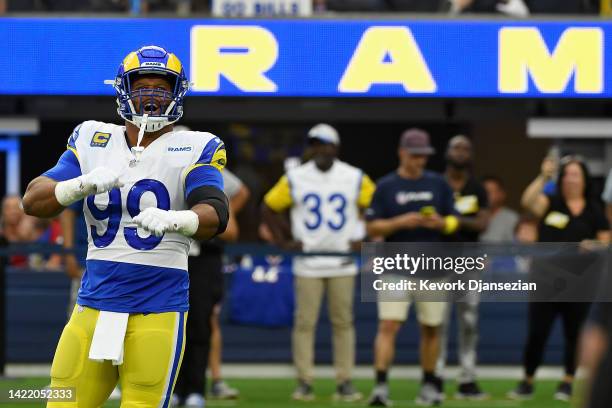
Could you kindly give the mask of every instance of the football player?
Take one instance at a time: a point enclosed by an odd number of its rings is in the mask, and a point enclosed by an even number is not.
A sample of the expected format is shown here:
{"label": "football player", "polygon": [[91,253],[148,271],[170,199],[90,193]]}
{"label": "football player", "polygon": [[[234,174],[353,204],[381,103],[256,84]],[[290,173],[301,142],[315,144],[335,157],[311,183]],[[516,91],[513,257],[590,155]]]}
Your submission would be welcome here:
{"label": "football player", "polygon": [[68,206],[82,199],[89,236],[87,260],[75,308],[59,340],[51,370],[51,387],[74,387],[77,400],[70,402],[48,402],[49,407],[101,407],[119,380],[122,391],[122,407],[168,407],[184,349],[185,324],[188,307],[188,286],[187,259],[190,239],[208,239],[224,231],[228,220],[228,203],[224,192],[221,172],[226,162],[224,143],[209,132],[173,132],[173,124],[181,118],[184,98],[189,85],[181,63],[175,55],[158,46],[145,46],[130,54],[123,60],[113,84],[117,97],[119,115],[125,120],[125,126],[86,120],[69,136],[67,149],[53,168],[31,181],[22,200],[26,213],[44,218],[55,216]]}

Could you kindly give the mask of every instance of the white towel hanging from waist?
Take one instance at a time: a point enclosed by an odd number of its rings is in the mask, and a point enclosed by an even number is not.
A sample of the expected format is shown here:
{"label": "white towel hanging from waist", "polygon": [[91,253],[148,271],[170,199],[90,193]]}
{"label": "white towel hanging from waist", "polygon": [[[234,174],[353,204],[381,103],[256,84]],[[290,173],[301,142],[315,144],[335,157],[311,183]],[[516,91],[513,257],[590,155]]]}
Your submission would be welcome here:
{"label": "white towel hanging from waist", "polygon": [[105,360],[111,360],[114,365],[121,365],[123,361],[124,340],[129,316],[129,313],[121,313],[104,311],[100,311],[96,325],[89,353],[89,359],[101,362]]}

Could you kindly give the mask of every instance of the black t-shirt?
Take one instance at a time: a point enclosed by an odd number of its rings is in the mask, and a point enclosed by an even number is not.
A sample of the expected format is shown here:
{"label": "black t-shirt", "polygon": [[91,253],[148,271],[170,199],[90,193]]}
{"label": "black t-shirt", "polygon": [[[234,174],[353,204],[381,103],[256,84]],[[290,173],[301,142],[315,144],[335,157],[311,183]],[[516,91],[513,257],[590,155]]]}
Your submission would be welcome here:
{"label": "black t-shirt", "polygon": [[[461,191],[454,194],[454,198],[455,202],[454,207],[458,214],[465,217],[475,216],[480,210],[488,208],[488,199],[486,191],[480,182],[475,178],[470,176]],[[479,232],[464,229],[460,228],[456,233],[448,237],[450,241],[459,242],[478,242]]]}
{"label": "black t-shirt", "polygon": [[588,239],[595,239],[598,231],[604,231],[609,229],[609,223],[603,210],[599,204],[593,200],[587,199],[585,206],[582,212],[577,216],[572,215],[563,198],[557,194],[548,197],[550,204],[548,209],[542,218],[539,224],[539,242],[578,242]]}
{"label": "black t-shirt", "polygon": [[[452,191],[442,176],[433,172],[425,171],[419,179],[408,179],[400,177],[396,172],[390,173],[379,180],[370,207],[366,213],[367,220],[386,219],[410,212],[419,212],[425,207],[432,207],[439,214],[443,216],[455,213],[453,195]],[[441,232],[423,228],[399,230],[386,238],[386,242],[436,242],[441,240],[442,236]]]}
{"label": "black t-shirt", "polygon": [[595,305],[594,310],[592,317],[593,321],[603,327],[610,337],[612,334],[612,303],[608,302],[603,302]]}

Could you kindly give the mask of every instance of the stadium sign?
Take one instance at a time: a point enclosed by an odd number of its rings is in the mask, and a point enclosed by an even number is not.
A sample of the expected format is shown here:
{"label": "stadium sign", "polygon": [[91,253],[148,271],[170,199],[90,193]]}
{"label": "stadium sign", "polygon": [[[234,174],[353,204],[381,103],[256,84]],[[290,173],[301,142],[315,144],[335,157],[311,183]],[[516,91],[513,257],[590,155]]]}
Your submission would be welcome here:
{"label": "stadium sign", "polygon": [[312,14],[312,0],[213,0],[212,5],[212,14],[217,17],[253,17],[276,16],[308,16]]}
{"label": "stadium sign", "polygon": [[359,97],[571,97],[612,98],[612,80],[609,50],[605,42],[612,34],[612,22],[527,21],[523,22],[438,20],[432,21],[279,20],[244,20],[72,19],[68,25],[65,20],[4,18],[0,22],[0,35],[6,40],[0,43],[0,52],[7,58],[0,74],[0,94],[112,94],[112,89],[101,84],[115,73],[117,63],[125,53],[144,44],[158,44],[172,50],[181,57],[191,81],[193,94],[204,96]]}

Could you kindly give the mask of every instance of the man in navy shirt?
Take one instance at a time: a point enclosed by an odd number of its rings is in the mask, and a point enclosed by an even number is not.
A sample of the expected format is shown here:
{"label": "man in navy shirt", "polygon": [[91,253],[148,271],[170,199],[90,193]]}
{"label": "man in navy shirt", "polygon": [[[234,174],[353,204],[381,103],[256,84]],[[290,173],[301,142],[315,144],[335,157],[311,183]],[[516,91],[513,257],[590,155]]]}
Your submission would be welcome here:
{"label": "man in navy shirt", "polygon": [[[411,129],[404,132],[401,137],[398,152],[400,165],[396,171],[379,180],[371,205],[366,213],[368,234],[372,237],[382,237],[387,242],[435,242],[443,240],[443,236],[454,233],[460,224],[454,213],[454,200],[452,190],[441,175],[425,170],[428,157],[436,152],[429,142],[429,135],[420,129]],[[409,306],[415,299],[407,297],[405,301],[385,302],[378,302],[379,327],[375,343],[375,356],[376,384],[369,401],[370,406],[389,406],[389,394],[387,382],[387,372],[391,364],[395,350],[395,338],[401,326],[407,319]],[[440,346],[440,327],[443,321],[446,303],[416,301],[417,313],[421,334],[420,358],[423,371],[423,384],[416,403],[431,405],[440,403],[442,399],[441,388],[441,380],[434,374]]]}

